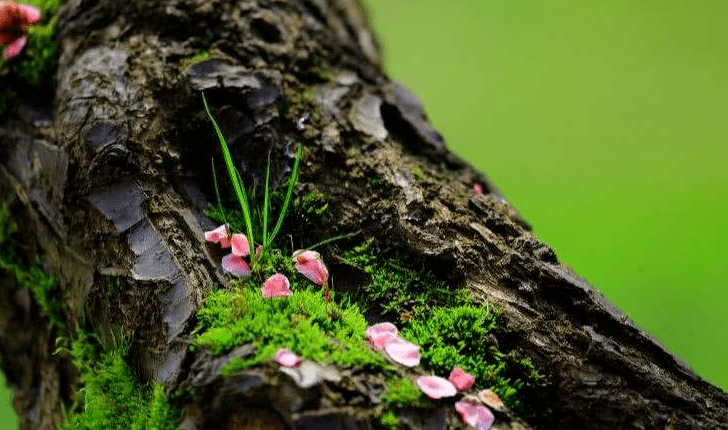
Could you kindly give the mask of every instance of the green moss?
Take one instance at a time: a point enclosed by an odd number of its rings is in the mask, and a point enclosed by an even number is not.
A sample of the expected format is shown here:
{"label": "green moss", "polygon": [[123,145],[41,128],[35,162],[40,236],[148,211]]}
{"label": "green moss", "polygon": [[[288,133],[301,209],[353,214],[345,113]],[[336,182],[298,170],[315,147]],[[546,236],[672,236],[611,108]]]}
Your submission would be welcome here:
{"label": "green moss", "polygon": [[496,392],[506,404],[513,408],[518,408],[521,403],[518,393],[526,384],[538,386],[543,382],[541,377],[529,359],[513,354],[504,354],[488,336],[502,331],[500,319],[501,312],[491,306],[479,306],[468,305],[452,307],[434,307],[426,318],[411,320],[400,333],[402,337],[420,346],[422,357],[421,365],[433,373],[446,376],[455,366],[459,366],[476,377],[475,389],[489,388]]}
{"label": "green moss", "polygon": [[369,348],[364,335],[367,324],[358,307],[347,303],[338,304],[334,301],[327,301],[320,288],[299,277],[289,276],[294,294],[288,297],[267,299],[262,296],[260,289],[261,282],[249,279],[239,282],[234,290],[217,290],[209,295],[197,313],[198,325],[195,331],[198,335],[193,344],[194,348],[208,348],[212,354],[218,355],[228,351],[237,345],[252,344],[256,346],[255,356],[247,359],[235,359],[229,363],[224,373],[229,374],[237,370],[272,358],[279,348],[287,348],[307,359],[319,362],[337,364],[344,366],[360,366],[372,368],[383,368],[386,364],[384,358]]}
{"label": "green moss", "polygon": [[210,51],[208,50],[201,49],[193,56],[182,60],[182,67],[187,68],[193,65],[203,61],[211,57]]}
{"label": "green moss", "polygon": [[42,311],[53,325],[60,327],[63,323],[63,301],[59,296],[58,281],[43,270],[41,263],[37,256],[33,257],[28,261],[23,261],[21,245],[23,241],[18,231],[18,227],[13,218],[8,203],[3,200],[0,204],[0,269],[12,273],[20,286],[29,290]]}
{"label": "green moss", "polygon": [[418,180],[422,181],[426,179],[427,177],[423,170],[421,166],[420,166],[416,164],[412,166],[412,171],[414,175]]}
{"label": "green moss", "polygon": [[416,407],[432,403],[424,399],[421,391],[410,379],[396,376],[389,379],[387,385],[385,392],[381,395],[381,399],[384,404],[389,407],[399,408],[410,407]]}
{"label": "green moss", "polygon": [[103,352],[95,337],[77,329],[75,338],[71,343],[71,354],[75,365],[79,371],[82,387],[77,393],[76,402],[60,428],[62,430],[97,429],[174,430],[180,422],[180,412],[169,404],[164,387],[158,383],[145,384],[139,379],[127,362],[129,349],[128,343],[124,342]]}
{"label": "green moss", "polygon": [[371,276],[371,283],[365,287],[354,297],[358,300],[365,301],[368,305],[368,309],[386,316],[395,321],[405,322],[410,319],[427,312],[430,307],[438,305],[451,306],[461,303],[469,303],[467,292],[464,288],[458,287],[454,288],[436,279],[433,274],[422,265],[415,267],[410,267],[400,259],[380,257],[375,254],[373,237],[361,244],[343,253],[342,258],[349,263],[361,268]]}
{"label": "green moss", "polygon": [[354,299],[367,303],[366,311],[397,323],[402,337],[420,346],[422,358],[420,367],[435,375],[447,376],[456,365],[476,376],[476,388],[491,388],[511,407],[524,413],[526,406],[532,403],[532,399],[545,384],[544,380],[530,360],[513,351],[501,351],[493,341],[494,335],[501,336],[506,334],[501,309],[491,304],[475,303],[463,287],[453,288],[438,280],[423,264],[413,263],[409,265],[395,257],[383,257],[376,254],[374,240],[370,239],[343,254],[343,259],[361,268],[371,276],[371,283],[355,295]]}
{"label": "green moss", "polygon": [[380,423],[385,429],[390,430],[394,430],[399,428],[401,422],[397,416],[394,411],[388,410],[380,417]]}

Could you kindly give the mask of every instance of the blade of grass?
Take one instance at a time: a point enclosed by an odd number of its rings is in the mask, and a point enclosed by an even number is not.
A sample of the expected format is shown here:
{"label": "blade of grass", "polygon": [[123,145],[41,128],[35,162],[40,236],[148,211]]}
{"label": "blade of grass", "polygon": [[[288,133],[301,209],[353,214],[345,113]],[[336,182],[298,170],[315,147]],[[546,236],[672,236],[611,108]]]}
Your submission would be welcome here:
{"label": "blade of grass", "polygon": [[273,231],[268,239],[268,242],[264,245],[267,249],[268,246],[279,232],[288,209],[289,204],[296,184],[298,180],[300,161],[302,157],[303,146],[299,143],[296,150],[296,156],[291,174],[288,181],[288,185],[286,194],[282,208]]}
{"label": "blade of grass", "polygon": [[222,205],[217,182],[216,175],[216,171],[215,167],[214,158],[212,160],[212,166],[213,182],[217,203],[223,218],[225,225],[228,226],[227,220],[226,218],[225,211]]}
{"label": "blade of grass", "polygon": [[226,142],[224,137],[218,125],[210,112],[209,107],[203,91],[202,97],[204,108],[207,115],[213,125],[220,143],[226,167],[237,198],[241,207],[245,221],[251,256],[254,256],[254,243],[251,214],[245,190],[241,179],[239,173],[235,167]]}
{"label": "blade of grass", "polygon": [[270,161],[271,153],[268,153],[265,179],[264,194],[263,212],[262,216],[263,240],[264,248],[268,245],[268,215],[270,211],[269,190]]}
{"label": "blade of grass", "polygon": [[318,247],[338,240],[345,239],[358,235],[362,231],[360,230],[355,232],[336,236],[334,237],[328,238],[313,245],[309,247],[303,248],[307,250],[312,250]]}

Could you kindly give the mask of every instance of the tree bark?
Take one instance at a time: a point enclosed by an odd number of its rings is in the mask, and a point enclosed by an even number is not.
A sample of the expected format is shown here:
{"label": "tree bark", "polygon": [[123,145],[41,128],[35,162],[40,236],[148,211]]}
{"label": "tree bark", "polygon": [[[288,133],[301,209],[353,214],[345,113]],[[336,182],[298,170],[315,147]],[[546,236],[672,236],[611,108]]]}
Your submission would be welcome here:
{"label": "tree bark", "polygon": [[[448,151],[441,136],[429,125],[417,97],[386,77],[364,12],[356,0],[129,0],[68,0],[59,13],[57,40],[60,50],[55,93],[24,101],[0,123],[0,189],[20,227],[25,261],[38,257],[44,269],[58,280],[64,307],[58,316],[64,327],[72,327],[81,315],[103,335],[119,329],[130,340],[143,377],[163,383],[170,392],[191,387],[195,394],[185,398],[183,428],[373,428],[381,411],[368,381],[381,377],[346,368],[332,369],[340,378],[305,389],[292,378],[281,378],[273,364],[255,367],[228,378],[219,377],[220,366],[240,349],[219,358],[189,350],[194,314],[214,285],[228,283],[202,234],[213,226],[201,213],[211,194],[210,158],[221,159],[218,143],[201,107],[200,92],[204,90],[245,180],[261,182],[268,150],[282,174],[289,170],[296,141],[306,146],[298,192],[322,191],[332,196],[324,228],[331,232],[359,232],[376,239],[379,246],[427,263],[443,281],[466,287],[475,299],[502,306],[510,334],[496,341],[523,351],[550,377],[539,409],[527,423],[508,413],[498,415],[497,428],[626,429],[728,429],[728,395],[705,381],[630,320],[587,283],[558,262],[554,252],[534,237],[525,221],[480,173]],[[21,428],[55,429],[78,384],[76,373],[68,358],[54,353],[56,337],[65,333],[48,319],[9,272],[0,272],[2,366],[13,389]],[[403,425],[414,428],[463,428],[453,410],[436,409],[431,416],[407,419]],[[333,407],[327,399],[343,393],[360,401]],[[122,292],[111,298],[105,291],[111,282]],[[245,407],[258,421],[240,422]],[[199,51],[210,51],[209,59],[190,61]],[[483,188],[482,196],[472,193],[475,183]],[[377,178],[377,186],[367,186],[368,178]]]}

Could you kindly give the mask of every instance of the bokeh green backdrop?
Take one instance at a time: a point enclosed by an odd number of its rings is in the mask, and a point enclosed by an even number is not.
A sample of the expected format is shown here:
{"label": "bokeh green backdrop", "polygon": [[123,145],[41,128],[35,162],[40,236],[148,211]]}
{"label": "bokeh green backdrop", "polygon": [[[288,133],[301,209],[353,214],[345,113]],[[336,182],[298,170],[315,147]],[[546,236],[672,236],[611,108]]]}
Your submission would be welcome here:
{"label": "bokeh green backdrop", "polygon": [[[555,249],[562,262],[573,267],[643,327],[689,363],[703,377],[728,389],[728,315],[725,311],[728,304],[728,170],[725,166],[728,155],[728,2],[683,0],[611,0],[607,1],[543,0],[366,0],[382,46],[387,70],[421,97],[432,122],[443,133],[451,148],[484,172],[533,225],[537,235]],[[7,390],[0,393],[2,428],[16,428]]]}

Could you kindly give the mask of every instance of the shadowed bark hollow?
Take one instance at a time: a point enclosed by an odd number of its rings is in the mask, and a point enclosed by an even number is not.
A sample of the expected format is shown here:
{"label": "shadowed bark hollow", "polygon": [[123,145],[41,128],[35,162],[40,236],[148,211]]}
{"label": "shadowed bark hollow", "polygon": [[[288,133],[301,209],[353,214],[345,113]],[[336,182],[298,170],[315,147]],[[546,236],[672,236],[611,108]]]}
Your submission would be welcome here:
{"label": "shadowed bark hollow", "polygon": [[[24,101],[0,123],[0,189],[20,226],[26,260],[38,258],[46,272],[58,279],[63,301],[62,324],[70,328],[81,315],[100,333],[119,331],[132,342],[132,353],[144,378],[159,380],[170,391],[193,388],[184,405],[183,428],[326,428],[357,429],[376,428],[382,411],[375,388],[385,377],[350,368],[329,368],[335,378],[309,386],[294,374],[284,377],[273,363],[258,366],[223,379],[218,371],[230,356],[246,355],[246,345],[218,358],[188,349],[196,310],[215,285],[228,283],[202,235],[214,225],[201,214],[212,193],[210,158],[221,159],[219,146],[202,108],[200,92],[204,90],[246,183],[261,182],[267,152],[272,151],[275,178],[288,175],[297,141],[306,145],[297,193],[320,191],[331,197],[324,227],[311,238],[293,237],[296,246],[326,238],[331,233],[361,232],[364,237],[376,237],[378,246],[424,262],[449,285],[465,285],[475,299],[502,306],[509,336],[496,340],[524,352],[550,378],[540,404],[528,424],[507,413],[499,416],[494,428],[625,429],[727,429],[728,396],[698,376],[606,300],[599,292],[558,262],[554,251],[534,237],[525,221],[480,173],[448,151],[440,134],[428,122],[417,97],[385,75],[365,13],[355,0],[68,0],[59,13],[57,40],[60,51],[55,93]],[[23,429],[55,429],[77,386],[77,375],[68,358],[54,353],[58,331],[9,272],[0,272],[2,367],[15,393],[14,403]],[[410,428],[464,428],[452,408],[438,408],[429,416],[405,417],[402,424]],[[110,282],[121,292],[111,297],[104,292]],[[211,55],[203,60],[191,60],[202,51]],[[483,188],[482,196],[472,193],[475,183]]]}

